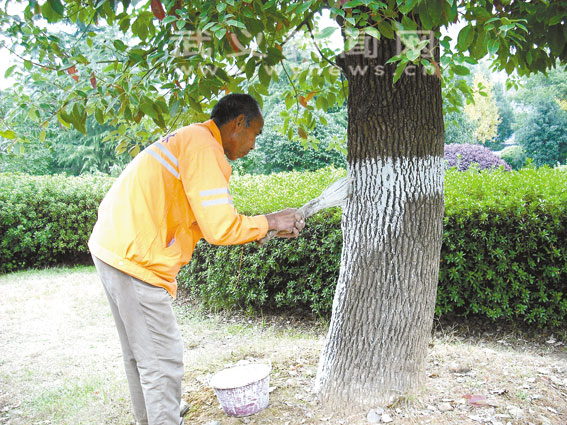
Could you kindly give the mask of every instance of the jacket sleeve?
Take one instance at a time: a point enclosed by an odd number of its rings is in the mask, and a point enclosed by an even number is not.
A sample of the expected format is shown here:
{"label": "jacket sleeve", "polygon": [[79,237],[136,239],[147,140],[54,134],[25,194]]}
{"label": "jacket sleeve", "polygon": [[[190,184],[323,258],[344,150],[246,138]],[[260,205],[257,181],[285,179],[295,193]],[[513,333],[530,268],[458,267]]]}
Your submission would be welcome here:
{"label": "jacket sleeve", "polygon": [[233,205],[232,198],[229,190],[228,181],[221,169],[220,161],[224,160],[222,153],[211,147],[203,147],[191,153],[189,161],[185,170],[181,170],[181,177],[185,192],[203,236],[209,243],[217,245],[226,245],[241,244],[262,238],[268,232],[268,223],[265,216],[250,217],[238,214]]}

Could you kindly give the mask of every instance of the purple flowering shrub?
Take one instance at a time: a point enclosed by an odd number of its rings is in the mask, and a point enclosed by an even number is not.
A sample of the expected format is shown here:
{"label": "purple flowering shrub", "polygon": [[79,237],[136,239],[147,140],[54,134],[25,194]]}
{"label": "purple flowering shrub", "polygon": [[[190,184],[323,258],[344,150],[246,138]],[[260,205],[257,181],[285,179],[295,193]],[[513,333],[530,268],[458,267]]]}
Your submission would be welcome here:
{"label": "purple flowering shrub", "polygon": [[447,144],[444,149],[444,156],[449,168],[455,167],[460,171],[465,171],[474,163],[478,164],[479,169],[489,169],[501,167],[502,165],[504,170],[511,171],[511,167],[497,155],[484,146],[471,144]]}

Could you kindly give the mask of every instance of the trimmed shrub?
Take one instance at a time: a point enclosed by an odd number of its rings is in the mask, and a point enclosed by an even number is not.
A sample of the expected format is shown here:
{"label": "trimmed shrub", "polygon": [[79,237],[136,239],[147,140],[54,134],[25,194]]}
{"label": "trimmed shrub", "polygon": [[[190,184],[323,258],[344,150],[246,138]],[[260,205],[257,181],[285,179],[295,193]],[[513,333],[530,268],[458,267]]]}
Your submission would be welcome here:
{"label": "trimmed shrub", "polygon": [[525,166],[526,165],[527,157],[522,147],[520,146],[509,146],[503,150],[500,154],[501,159],[511,166],[512,169],[517,170]]}
{"label": "trimmed shrub", "polygon": [[[436,308],[437,316],[452,313],[462,316],[475,314],[494,319],[517,320],[540,326],[562,326],[567,318],[567,191],[567,172],[548,169],[526,169],[513,173],[474,169],[464,172],[449,170],[446,177],[446,208],[438,296]],[[182,270],[178,278],[181,287],[210,308],[279,309],[302,309],[326,316],[330,313],[336,281],[338,276],[342,243],[339,211],[328,211],[312,217],[300,238],[292,240],[272,240],[268,246],[216,247],[200,242],[195,252],[193,261]]]}
{"label": "trimmed shrub", "polygon": [[465,144],[449,144],[445,146],[444,151],[445,159],[449,168],[455,167],[460,171],[464,171],[470,168],[473,164],[477,164],[478,168],[483,169],[492,169],[502,167],[507,171],[511,171],[511,167],[503,160],[487,148],[481,145]]}
{"label": "trimmed shrub", "polygon": [[453,311],[460,315],[479,314],[492,319],[518,320],[542,326],[564,326],[567,316],[567,190],[567,172],[548,168],[525,168],[516,172],[449,172],[445,182],[446,188],[443,248],[441,256],[440,280],[436,310],[438,316]]}
{"label": "trimmed shrub", "polygon": [[[541,326],[564,326],[567,316],[567,169],[526,168],[516,172],[491,171],[474,169],[464,172],[449,169],[446,174],[446,206],[439,286],[436,311],[439,316],[454,312],[461,316],[476,314],[490,318],[520,321]],[[274,240],[262,247],[251,244],[245,246],[217,247],[202,241],[198,244],[193,260],[181,270],[178,279],[180,289],[210,308],[277,309],[302,309],[325,316],[330,313],[340,262],[342,243],[340,209],[331,209],[313,216],[299,238],[291,240]],[[89,261],[86,243],[95,220],[98,205],[114,179],[99,177],[66,178],[61,176],[35,177],[20,175],[0,175],[0,271],[4,273],[24,268]],[[294,173],[265,176],[243,176],[233,179],[230,189],[239,212],[253,215],[300,205],[316,196],[333,181],[345,175],[344,170],[325,169],[314,173]]]}
{"label": "trimmed shrub", "polygon": [[32,176],[20,174],[0,174],[0,274],[27,268],[38,268],[60,264],[75,264],[89,261],[87,241],[96,220],[98,206],[114,179],[103,177],[66,177],[61,175],[51,176]]}
{"label": "trimmed shrub", "polygon": [[205,306],[212,309],[230,309],[234,308],[252,310],[263,309],[300,310],[322,315],[330,314],[337,278],[339,273],[342,242],[342,234],[340,226],[341,210],[336,208],[320,213],[309,219],[309,224],[298,238],[287,240],[273,240],[265,246],[260,247],[253,244],[241,246],[213,246],[203,241],[199,242],[190,263],[181,269],[177,279],[181,290],[187,292]]}

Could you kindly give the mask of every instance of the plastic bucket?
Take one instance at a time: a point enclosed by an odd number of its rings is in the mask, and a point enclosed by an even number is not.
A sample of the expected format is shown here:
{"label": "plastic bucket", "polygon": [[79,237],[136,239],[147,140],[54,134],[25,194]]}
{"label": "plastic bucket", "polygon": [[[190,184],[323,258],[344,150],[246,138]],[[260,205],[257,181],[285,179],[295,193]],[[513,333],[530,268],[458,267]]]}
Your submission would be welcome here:
{"label": "plastic bucket", "polygon": [[213,376],[210,383],[225,413],[231,416],[240,417],[251,415],[263,410],[268,405],[269,399],[269,375],[271,370],[271,366],[267,364],[247,364],[222,370]]}

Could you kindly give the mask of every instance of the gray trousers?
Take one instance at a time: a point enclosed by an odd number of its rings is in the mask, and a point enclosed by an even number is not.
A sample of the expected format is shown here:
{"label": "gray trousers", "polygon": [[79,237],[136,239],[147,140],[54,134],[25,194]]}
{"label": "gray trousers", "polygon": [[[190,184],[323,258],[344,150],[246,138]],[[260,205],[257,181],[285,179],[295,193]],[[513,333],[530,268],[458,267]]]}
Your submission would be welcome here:
{"label": "gray trousers", "polygon": [[181,385],[184,372],[183,361],[183,341],[171,305],[171,298],[165,289],[145,283],[110,266],[93,256],[94,263],[104,287],[117,328],[122,349],[124,363],[136,421],[141,425],[174,425],[183,424],[183,420],[180,416]]}

